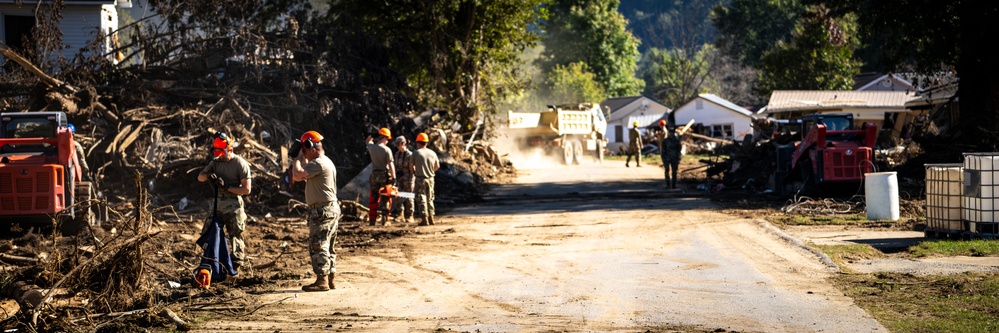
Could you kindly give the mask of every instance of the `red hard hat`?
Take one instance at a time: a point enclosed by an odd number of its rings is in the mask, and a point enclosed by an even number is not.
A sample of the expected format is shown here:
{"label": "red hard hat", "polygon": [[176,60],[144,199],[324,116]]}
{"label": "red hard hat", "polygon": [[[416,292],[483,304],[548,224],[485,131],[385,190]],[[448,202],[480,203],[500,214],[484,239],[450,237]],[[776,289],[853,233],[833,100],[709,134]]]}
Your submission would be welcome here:
{"label": "red hard hat", "polygon": [[387,128],[380,128],[378,132],[378,134],[387,138],[391,139],[391,133],[389,129]]}
{"label": "red hard hat", "polygon": [[304,142],[306,141],[310,141],[313,143],[319,143],[322,139],[323,141],[323,136],[317,132],[315,131],[310,131],[306,132],[301,136],[300,141]]}
{"label": "red hard hat", "polygon": [[218,157],[222,156],[231,150],[231,145],[229,141],[220,137],[216,137],[213,143],[213,156]]}
{"label": "red hard hat", "polygon": [[660,120],[659,123],[660,126],[665,126],[666,124],[666,120]]}
{"label": "red hard hat", "polygon": [[416,142],[429,142],[429,137],[424,133],[419,133],[416,138]]}

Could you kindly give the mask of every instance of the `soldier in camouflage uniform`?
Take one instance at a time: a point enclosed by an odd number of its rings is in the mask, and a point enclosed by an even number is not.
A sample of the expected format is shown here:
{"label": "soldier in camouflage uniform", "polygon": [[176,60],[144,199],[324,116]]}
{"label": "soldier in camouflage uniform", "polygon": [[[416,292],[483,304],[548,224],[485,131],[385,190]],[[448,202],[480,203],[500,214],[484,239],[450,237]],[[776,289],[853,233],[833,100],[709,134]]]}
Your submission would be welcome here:
{"label": "soldier in camouflage uniform", "polygon": [[341,213],[336,194],[336,168],[332,161],[325,155],[321,144],[322,136],[314,130],[304,133],[300,140],[302,144],[302,151],[295,160],[292,174],[294,181],[306,181],[305,191],[308,208],[309,248],[312,266],[317,279],[314,283],[302,287],[303,291],[311,292],[326,291],[336,288],[334,284],[336,253],[334,248],[338,223]]}
{"label": "soldier in camouflage uniform", "polygon": [[[414,186],[414,178],[413,173],[410,167],[413,162],[413,153],[408,149],[406,137],[399,136],[392,142],[397,150],[394,157],[395,169],[397,172],[398,178],[397,182],[399,191],[404,192],[413,192]],[[406,223],[413,223],[414,203],[413,198],[404,198],[400,197],[395,201],[399,219]]]}
{"label": "soldier in camouflage uniform", "polygon": [[[230,140],[225,133],[217,132],[213,144],[213,160],[198,174],[198,181],[203,182],[211,181],[217,192],[217,212],[222,222],[229,244],[234,269],[239,269],[246,258],[245,243],[243,235],[246,225],[247,216],[244,209],[244,202],[242,197],[251,193],[251,172],[249,163],[244,159],[234,154]],[[212,223],[205,223],[202,233],[210,227]]]}

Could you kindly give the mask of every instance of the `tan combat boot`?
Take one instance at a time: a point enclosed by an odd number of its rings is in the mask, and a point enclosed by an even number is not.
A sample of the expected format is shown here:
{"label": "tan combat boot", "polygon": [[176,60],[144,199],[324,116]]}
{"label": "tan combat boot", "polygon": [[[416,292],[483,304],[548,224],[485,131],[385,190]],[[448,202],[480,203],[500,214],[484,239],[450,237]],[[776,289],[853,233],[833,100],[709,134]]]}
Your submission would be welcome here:
{"label": "tan combat boot", "polygon": [[302,290],[308,292],[317,292],[326,291],[330,290],[329,284],[328,284],[326,276],[317,276],[317,280],[313,284],[307,285],[302,287]]}
{"label": "tan combat boot", "polygon": [[433,213],[427,216],[427,221],[429,225],[433,225],[435,224],[434,219]]}
{"label": "tan combat boot", "polygon": [[329,289],[335,289],[334,279],[335,273],[331,273],[328,277],[328,283]]}

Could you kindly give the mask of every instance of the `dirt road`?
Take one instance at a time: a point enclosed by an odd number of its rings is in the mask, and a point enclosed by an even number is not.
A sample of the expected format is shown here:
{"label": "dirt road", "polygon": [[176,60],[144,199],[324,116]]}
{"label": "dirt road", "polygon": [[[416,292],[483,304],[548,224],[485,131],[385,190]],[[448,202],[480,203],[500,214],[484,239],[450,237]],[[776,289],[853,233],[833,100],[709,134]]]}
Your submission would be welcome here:
{"label": "dirt road", "polygon": [[498,186],[482,204],[457,208],[438,218],[438,226],[418,227],[416,235],[395,239],[387,246],[360,253],[342,254],[338,262],[337,289],[322,293],[302,293],[296,286],[263,294],[262,302],[285,301],[262,308],[249,317],[208,321],[199,325],[202,331],[308,331],[312,330],[387,331],[432,331],[436,330],[493,332],[584,331],[668,331],[691,332],[721,330],[747,332],[886,332],[884,328],[823,279],[833,272],[814,255],[771,234],[755,221],[721,213],[708,199],[659,188],[662,169],[651,165],[639,168],[607,163],[560,168],[521,169],[516,184]]}

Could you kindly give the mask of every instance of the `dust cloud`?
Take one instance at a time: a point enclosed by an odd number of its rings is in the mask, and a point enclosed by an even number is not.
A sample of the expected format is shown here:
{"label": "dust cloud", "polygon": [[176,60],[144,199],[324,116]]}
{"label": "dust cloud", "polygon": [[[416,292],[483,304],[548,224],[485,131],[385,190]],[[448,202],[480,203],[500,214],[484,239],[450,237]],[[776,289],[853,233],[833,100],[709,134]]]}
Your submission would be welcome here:
{"label": "dust cloud", "polygon": [[520,135],[516,129],[511,130],[506,128],[497,130],[496,136],[491,139],[493,148],[497,150],[498,154],[511,162],[516,169],[540,169],[564,167],[562,160],[560,155],[554,153],[550,154],[546,153],[544,149],[532,147],[523,147],[517,142],[522,142],[526,140],[526,136]]}

